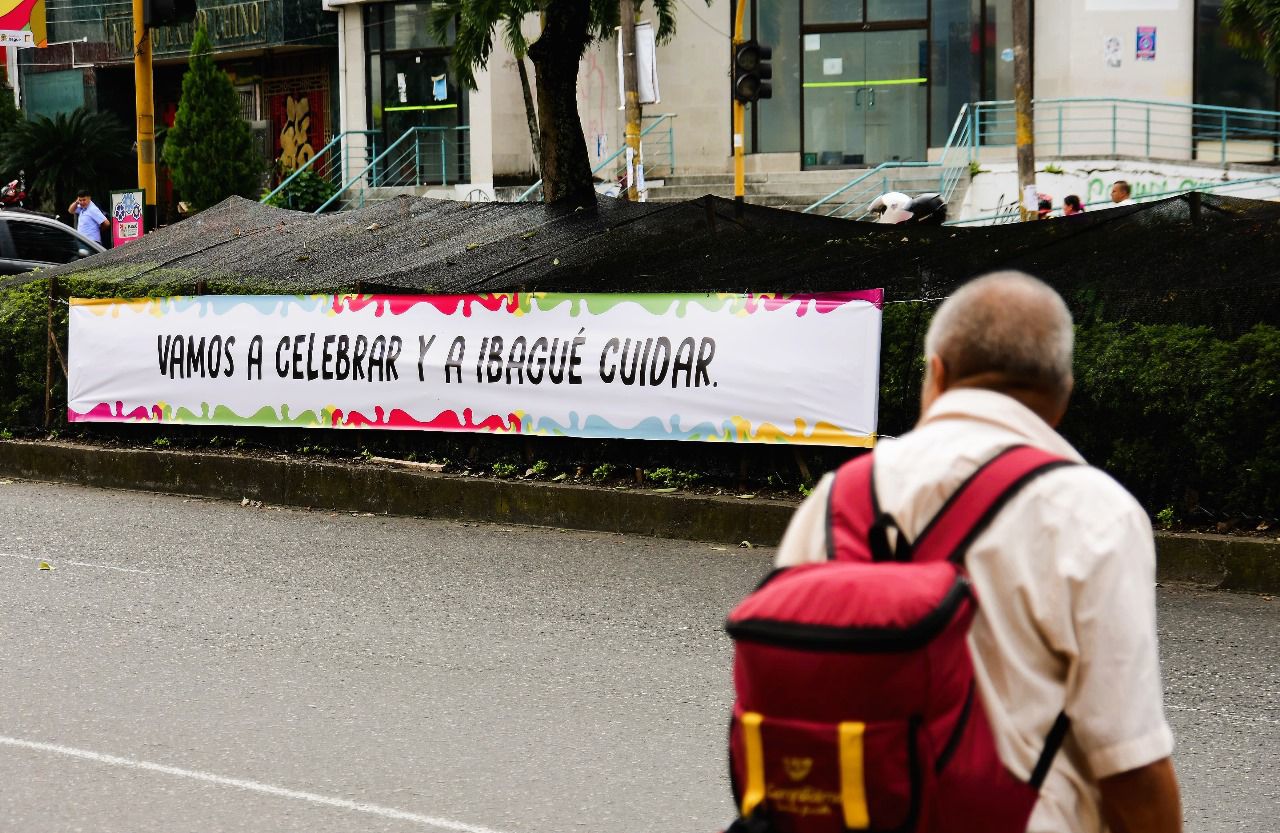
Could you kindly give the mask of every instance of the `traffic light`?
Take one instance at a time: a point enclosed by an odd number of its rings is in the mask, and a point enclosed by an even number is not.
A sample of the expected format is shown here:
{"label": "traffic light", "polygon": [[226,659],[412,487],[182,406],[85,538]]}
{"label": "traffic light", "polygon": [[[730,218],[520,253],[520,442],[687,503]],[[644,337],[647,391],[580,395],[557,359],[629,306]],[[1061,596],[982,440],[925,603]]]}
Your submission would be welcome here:
{"label": "traffic light", "polygon": [[761,45],[752,39],[734,47],[733,60],[733,93],[736,100],[745,104],[772,97],[772,87],[768,80],[772,78],[771,56],[772,52],[770,47]]}
{"label": "traffic light", "polygon": [[148,27],[169,26],[193,21],[196,16],[196,0],[143,0],[143,15],[144,25]]}

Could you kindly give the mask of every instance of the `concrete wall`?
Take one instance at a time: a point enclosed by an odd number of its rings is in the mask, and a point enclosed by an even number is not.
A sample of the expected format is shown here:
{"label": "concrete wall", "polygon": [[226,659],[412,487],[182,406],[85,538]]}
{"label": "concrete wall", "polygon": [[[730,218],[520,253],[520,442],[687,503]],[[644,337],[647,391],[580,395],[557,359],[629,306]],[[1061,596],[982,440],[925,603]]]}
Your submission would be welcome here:
{"label": "concrete wall", "polygon": [[[1280,199],[1280,180],[1248,182],[1232,187],[1225,183],[1243,180],[1255,180],[1267,175],[1268,171],[1244,168],[1223,169],[1213,164],[1183,164],[1111,159],[1092,159],[1058,162],[1059,173],[1050,173],[1042,169],[1036,173],[1037,191],[1050,197],[1056,214],[1060,214],[1063,196],[1077,194],[1093,211],[1109,207],[1110,186],[1117,180],[1128,181],[1135,199],[1156,198],[1199,187],[1214,186],[1215,192],[1238,197],[1275,200]],[[1012,222],[1017,212],[1017,170],[1014,161],[982,165],[985,170],[973,177],[962,203],[952,215],[953,219],[990,218],[994,214],[999,221]]]}
{"label": "concrete wall", "polygon": [[[661,102],[644,107],[645,114],[677,113],[674,140],[678,173],[723,172],[731,169],[730,138],[731,113],[728,92],[730,8],[733,0],[714,0],[710,6],[698,0],[676,7],[676,35],[666,44],[658,47],[657,62]],[[625,121],[619,98],[616,37],[589,48],[580,68],[578,96],[579,110],[593,167],[624,143]],[[643,19],[657,20],[648,13]]]}
{"label": "concrete wall", "polygon": [[[1194,0],[1044,0],[1037,4],[1035,56],[1036,98],[1119,97],[1189,104],[1192,100]],[[647,114],[676,113],[674,142],[678,173],[724,173],[731,170],[730,103],[727,87],[731,0],[715,0],[708,6],[699,1],[676,5],[677,35],[657,51],[661,103],[644,107]],[[487,131],[492,175],[501,178],[526,174],[535,167],[514,58],[498,36],[481,94],[471,97],[473,171],[485,169],[478,155]],[[624,114],[619,108],[616,37],[590,47],[579,67],[578,106],[592,167],[619,148],[624,141]],[[1077,141],[1062,150],[1065,155],[1145,155],[1168,159],[1190,159],[1189,114],[1171,107],[1157,113],[1155,131],[1167,137],[1152,144],[1146,133],[1130,133],[1127,147],[1113,146],[1109,130],[1111,109],[1092,112],[1078,108],[1073,115],[1080,122],[1095,120],[1100,132],[1096,147]],[[359,5],[337,6],[345,12],[340,38],[343,55],[339,79],[344,98],[342,129],[365,128],[363,37]],[[748,168],[799,169],[799,154],[748,157]],[[1137,60],[1136,37],[1139,26],[1156,26],[1157,47],[1155,60]],[[1103,43],[1111,36],[1119,40],[1118,62],[1108,62]],[[525,22],[525,37],[536,40],[539,22],[532,14]],[[1120,114],[1122,121],[1145,125],[1152,119],[1145,114]],[[1242,161],[1257,155],[1248,149],[1231,151],[1229,158]],[[1038,124],[1038,141],[1046,141],[1053,125]],[[645,147],[650,154],[658,153],[656,136]]]}
{"label": "concrete wall", "polygon": [[[494,176],[526,176],[537,168],[534,160],[516,59],[502,38],[496,38],[489,63],[489,77],[492,138],[492,164]],[[531,40],[537,36],[537,16],[529,15],[523,28],[526,39]],[[536,106],[535,78],[532,61],[525,58],[525,64]],[[473,133],[478,129],[473,125]]]}
{"label": "concrete wall", "polygon": [[[1083,97],[1115,97],[1165,100],[1186,103],[1192,102],[1193,62],[1194,0],[1044,0],[1036,4],[1034,60],[1036,98]],[[1155,60],[1136,60],[1136,34],[1139,27],[1155,26],[1157,30],[1157,52]],[[1119,39],[1118,67],[1108,64],[1104,50],[1105,39],[1113,36]]]}

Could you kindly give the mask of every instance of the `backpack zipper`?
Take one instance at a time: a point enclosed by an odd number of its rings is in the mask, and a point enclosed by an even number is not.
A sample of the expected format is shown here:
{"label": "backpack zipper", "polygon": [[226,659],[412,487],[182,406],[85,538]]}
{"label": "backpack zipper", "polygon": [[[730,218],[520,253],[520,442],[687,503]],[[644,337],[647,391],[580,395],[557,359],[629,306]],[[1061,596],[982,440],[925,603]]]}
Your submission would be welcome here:
{"label": "backpack zipper", "polygon": [[920,648],[940,633],[952,619],[960,605],[971,593],[970,583],[964,575],[957,575],[951,586],[935,608],[913,624],[903,627],[842,627],[796,623],[769,619],[750,619],[728,622],[725,627],[730,637],[735,640],[795,649],[829,652],[854,652],[877,653],[908,651]]}

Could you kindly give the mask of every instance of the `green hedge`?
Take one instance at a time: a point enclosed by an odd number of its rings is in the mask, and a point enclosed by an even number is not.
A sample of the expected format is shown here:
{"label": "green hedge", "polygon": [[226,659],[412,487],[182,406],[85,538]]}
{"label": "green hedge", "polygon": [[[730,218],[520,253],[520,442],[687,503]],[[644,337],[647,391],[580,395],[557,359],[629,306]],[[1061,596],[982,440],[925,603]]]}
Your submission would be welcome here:
{"label": "green hedge", "polygon": [[[1262,324],[1237,337],[1219,336],[1209,327],[1088,321],[1088,316],[1077,316],[1086,320],[1076,325],[1075,393],[1060,432],[1092,463],[1108,471],[1134,493],[1153,515],[1190,520],[1280,516],[1280,329]],[[932,313],[921,304],[890,304],[885,307],[881,378],[880,432],[891,436],[908,430],[918,417],[919,389],[923,371],[923,336]]]}
{"label": "green hedge", "polygon": [[[1109,471],[1137,495],[1150,512],[1187,519],[1280,516],[1280,329],[1260,325],[1237,337],[1217,335],[1211,328],[1169,324],[1145,325],[1087,321],[1077,326],[1076,393],[1061,432],[1093,463]],[[28,432],[42,425],[45,361],[46,282],[0,291],[0,365],[9,372],[0,373],[0,428]],[[669,449],[654,443],[555,440],[553,445],[537,443],[542,455],[649,468],[672,459],[682,468],[732,480],[751,457],[756,475],[790,480],[788,461],[779,449],[706,447]],[[918,415],[922,341],[933,307],[927,304],[903,303],[886,305],[881,363],[880,431],[891,436],[910,430]],[[189,294],[194,287],[190,276],[178,275],[166,286],[133,287],[101,271],[62,285],[62,293],[88,297]],[[381,447],[441,447],[454,459],[469,452],[457,437],[378,437]],[[516,449],[511,438],[478,437],[470,447],[485,446],[484,458],[509,459]],[[844,452],[805,449],[815,473],[844,459]],[[299,434],[293,430],[260,436],[288,448]],[[57,373],[57,422],[62,429],[65,388]],[[55,305],[57,324],[65,345],[66,307]],[[344,436],[322,441],[336,448],[350,439],[347,432],[327,432]],[[109,435],[106,427],[83,429]],[[239,285],[226,291],[253,292]],[[209,292],[224,290],[210,281]]]}

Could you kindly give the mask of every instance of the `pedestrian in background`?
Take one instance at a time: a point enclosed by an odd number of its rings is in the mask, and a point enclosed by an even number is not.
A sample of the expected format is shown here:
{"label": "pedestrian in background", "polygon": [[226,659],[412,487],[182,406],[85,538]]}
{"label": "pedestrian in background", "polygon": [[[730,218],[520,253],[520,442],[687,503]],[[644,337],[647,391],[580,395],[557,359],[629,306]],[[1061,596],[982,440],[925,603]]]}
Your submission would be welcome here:
{"label": "pedestrian in background", "polygon": [[1045,194],[1038,194],[1038,200],[1037,219],[1042,220],[1052,218],[1052,196]]}
{"label": "pedestrian in background", "polygon": [[77,230],[87,238],[100,244],[102,243],[101,230],[109,225],[109,220],[92,201],[90,192],[84,188],[77,192],[77,199],[69,206],[68,211],[77,217]]}
{"label": "pedestrian in background", "polygon": [[1123,206],[1135,204],[1131,196],[1131,188],[1129,183],[1123,180],[1119,180],[1112,184],[1110,194],[1112,202],[1115,206]]}
{"label": "pedestrian in background", "polygon": [[1070,194],[1065,197],[1063,203],[1063,216],[1069,216],[1084,213],[1085,208],[1078,195]]}

